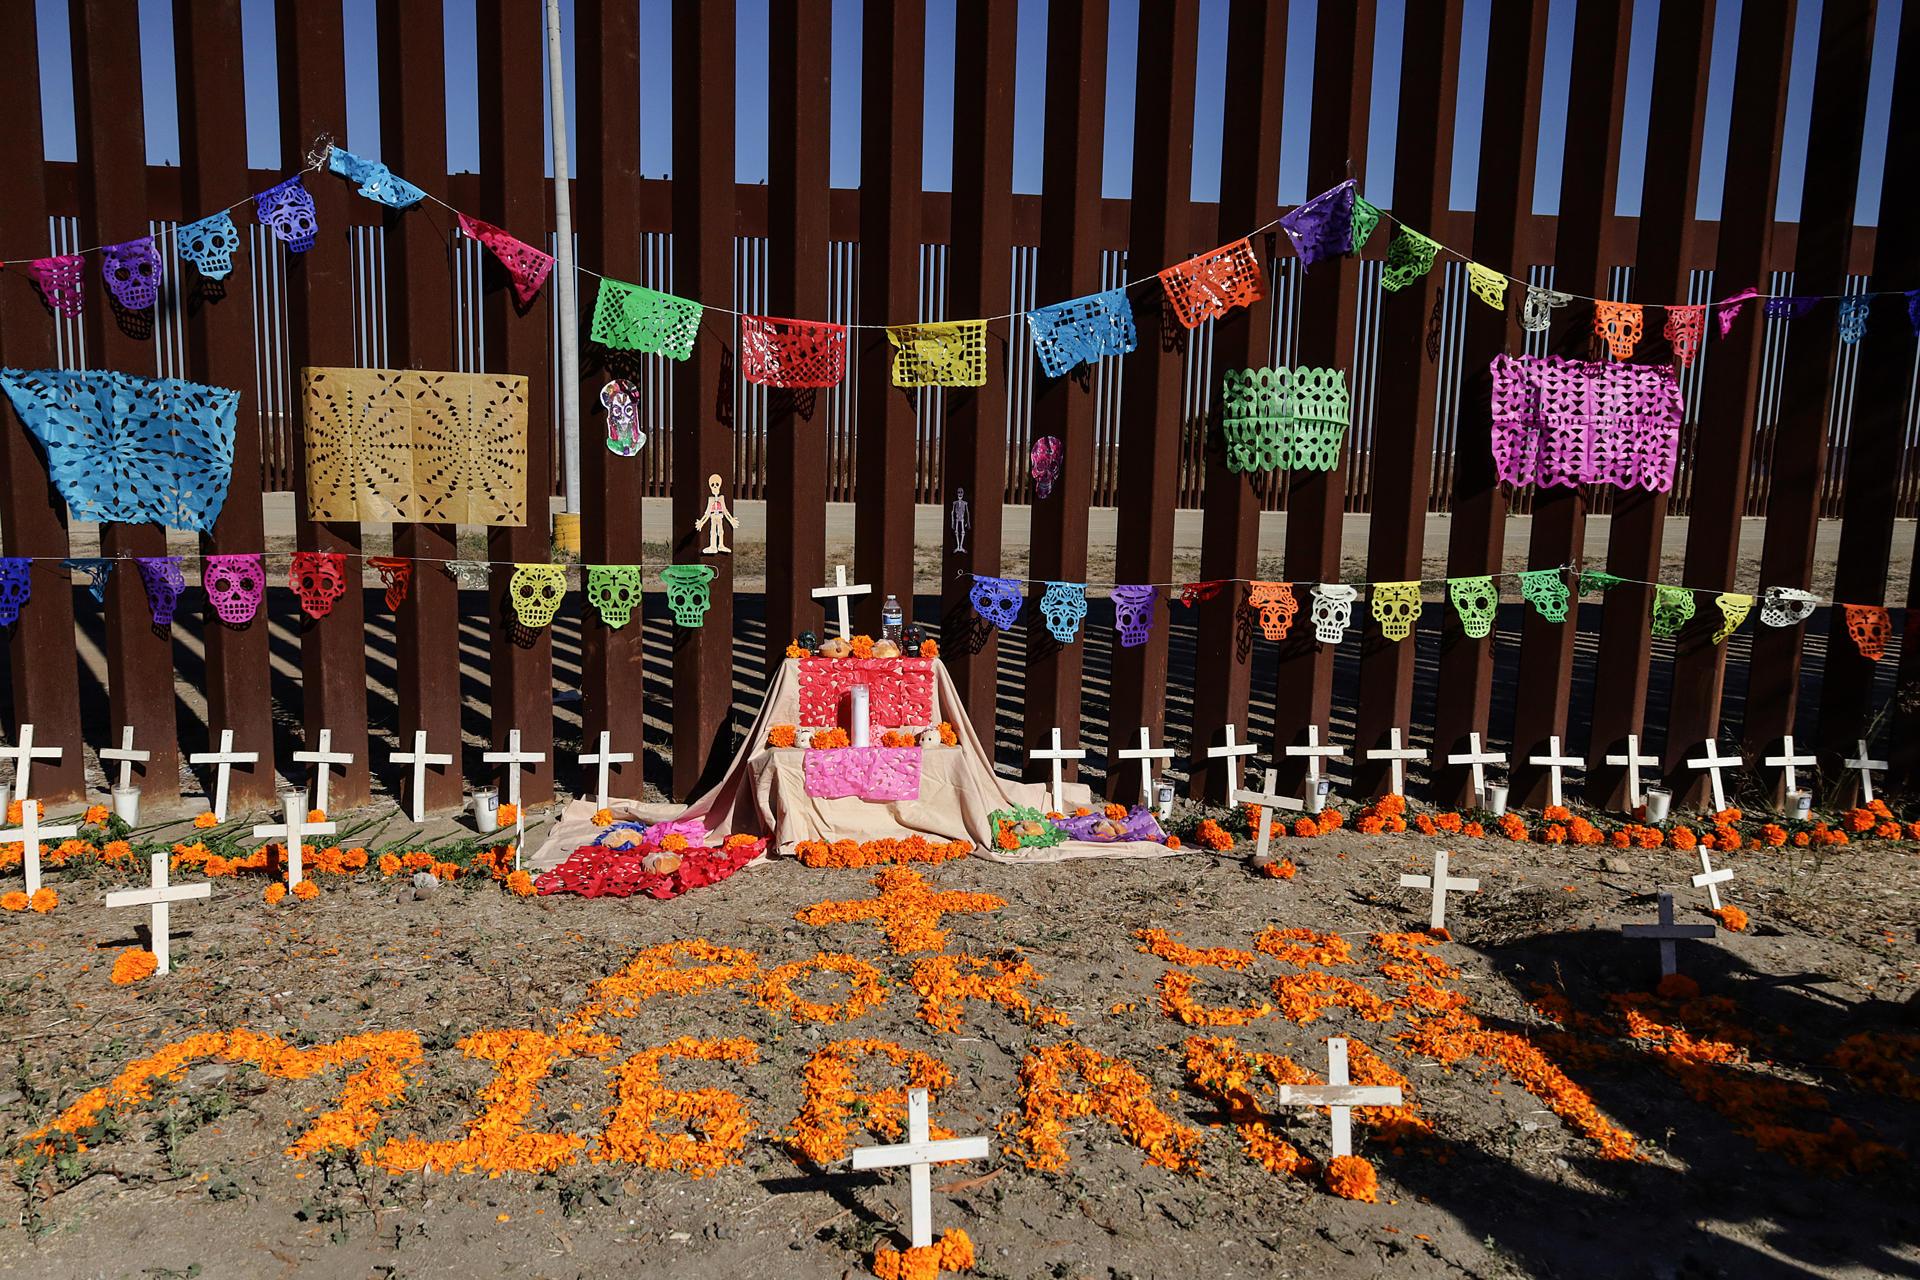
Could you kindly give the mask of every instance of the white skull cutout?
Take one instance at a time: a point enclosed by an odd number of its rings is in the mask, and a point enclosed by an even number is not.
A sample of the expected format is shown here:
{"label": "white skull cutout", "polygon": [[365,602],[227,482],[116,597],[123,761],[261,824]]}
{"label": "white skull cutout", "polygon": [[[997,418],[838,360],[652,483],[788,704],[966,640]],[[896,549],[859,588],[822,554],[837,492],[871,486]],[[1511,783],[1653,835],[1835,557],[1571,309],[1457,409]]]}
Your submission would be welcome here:
{"label": "white skull cutout", "polygon": [[1765,588],[1762,619],[1768,626],[1783,627],[1798,625],[1810,617],[1819,602],[1819,597],[1808,591],[1777,586]]}
{"label": "white skull cutout", "polygon": [[523,564],[516,567],[509,581],[509,594],[517,617],[523,625],[538,628],[550,624],[564,597],[566,586],[565,569],[558,565]]}
{"label": "white skull cutout", "polygon": [[1358,593],[1354,586],[1337,583],[1319,583],[1312,588],[1312,613],[1317,639],[1320,643],[1339,644],[1350,624],[1352,608]]}
{"label": "white skull cutout", "polygon": [[1416,582],[1374,583],[1370,611],[1387,639],[1398,642],[1408,637],[1421,613],[1420,583]]}

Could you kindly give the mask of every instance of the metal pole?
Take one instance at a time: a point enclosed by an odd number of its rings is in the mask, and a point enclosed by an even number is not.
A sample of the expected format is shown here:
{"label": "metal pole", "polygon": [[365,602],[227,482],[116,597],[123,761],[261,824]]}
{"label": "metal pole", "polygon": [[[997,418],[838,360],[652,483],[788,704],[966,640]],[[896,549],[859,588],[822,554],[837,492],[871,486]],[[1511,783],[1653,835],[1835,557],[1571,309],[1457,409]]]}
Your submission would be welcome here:
{"label": "metal pole", "polygon": [[570,202],[564,71],[559,0],[546,0],[552,157],[554,184],[560,362],[559,379],[565,512],[577,515],[581,509],[579,392],[580,379],[575,259]]}

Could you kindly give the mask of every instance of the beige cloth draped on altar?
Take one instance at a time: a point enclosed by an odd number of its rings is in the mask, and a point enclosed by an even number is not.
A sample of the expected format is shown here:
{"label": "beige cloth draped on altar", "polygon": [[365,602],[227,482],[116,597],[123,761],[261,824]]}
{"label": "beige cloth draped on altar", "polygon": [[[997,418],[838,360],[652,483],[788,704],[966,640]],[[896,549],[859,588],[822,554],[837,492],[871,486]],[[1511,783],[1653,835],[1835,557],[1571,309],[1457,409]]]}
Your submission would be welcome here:
{"label": "beige cloth draped on altar", "polygon": [[[1086,857],[1157,857],[1181,852],[1153,842],[1094,843],[1069,841],[1049,849],[1008,852],[995,848],[991,812],[1017,805],[1047,808],[1047,786],[999,778],[963,710],[957,690],[942,662],[935,662],[935,719],[951,722],[959,737],[958,747],[924,749],[918,799],[877,803],[856,798],[824,799],[806,795],[802,774],[804,750],[770,748],[766,741],[774,724],[797,724],[798,680],[796,660],[782,662],[759,714],[720,783],[685,806],[614,800],[609,805],[618,820],[650,822],[699,817],[714,834],[771,835],[770,851],[791,856],[798,841],[868,840],[917,834],[936,841],[971,840],[978,856],[1005,863],[1049,862]],[[572,801],[530,862],[535,870],[549,870],[596,836],[591,800]],[[1062,795],[1068,807],[1091,804],[1091,792],[1085,784],[1067,784]]]}

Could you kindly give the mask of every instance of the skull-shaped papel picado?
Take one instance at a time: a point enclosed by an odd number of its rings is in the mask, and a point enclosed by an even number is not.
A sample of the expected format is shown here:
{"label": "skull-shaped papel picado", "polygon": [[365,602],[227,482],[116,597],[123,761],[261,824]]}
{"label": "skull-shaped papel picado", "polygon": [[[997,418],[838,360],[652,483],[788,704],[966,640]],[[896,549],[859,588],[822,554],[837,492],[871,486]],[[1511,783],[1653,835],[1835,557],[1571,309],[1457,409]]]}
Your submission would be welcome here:
{"label": "skull-shaped papel picado", "polygon": [[1805,621],[1818,605],[1820,597],[1810,592],[1792,588],[1774,586],[1766,588],[1763,594],[1762,619],[1767,625],[1778,627],[1793,626]]}
{"label": "skull-shaped papel picado", "polygon": [[974,580],[969,593],[971,603],[977,612],[999,630],[1007,630],[1014,625],[1023,603],[1020,580],[978,575]]}
{"label": "skull-shaped papel picado", "polygon": [[549,564],[521,564],[516,566],[509,580],[509,593],[516,616],[523,625],[535,628],[544,627],[551,623],[565,597],[566,579],[564,566]]}
{"label": "skull-shaped papel picado", "polygon": [[1320,643],[1339,644],[1350,624],[1353,604],[1357,598],[1357,588],[1351,585],[1338,583],[1319,583],[1312,588],[1312,613],[1317,639]]}
{"label": "skull-shaped papel picado", "polygon": [[186,588],[179,556],[162,557],[136,557],[135,563],[146,591],[152,621],[157,626],[171,626],[178,601]]}
{"label": "skull-shaped papel picado", "polygon": [[1290,582],[1253,581],[1249,585],[1248,605],[1258,612],[1263,635],[1270,640],[1278,641],[1285,637],[1298,610],[1298,604]]}
{"label": "skull-shaped papel picado", "polygon": [[1450,579],[1449,594],[1453,605],[1460,618],[1463,631],[1469,638],[1483,638],[1491,632],[1498,609],[1498,593],[1490,576],[1475,576]]}
{"label": "skull-shaped papel picado", "polygon": [[230,626],[243,626],[255,617],[264,594],[265,574],[262,556],[257,553],[213,554],[207,557],[202,572],[203,586],[220,620]]}
{"label": "skull-shaped papel picado", "polygon": [[104,247],[102,251],[102,272],[111,294],[121,307],[130,311],[146,310],[154,306],[158,296],[161,261],[152,237],[143,237],[135,240]]}
{"label": "skull-shaped papel picado", "polygon": [[1071,643],[1087,613],[1087,606],[1084,583],[1048,581],[1040,606],[1050,635],[1061,644]]}
{"label": "skull-shaped papel picado", "polygon": [[232,270],[234,253],[239,245],[239,234],[230,214],[224,211],[179,228],[175,235],[178,254],[193,265],[203,277],[212,280],[223,280]]}
{"label": "skull-shaped papel picado", "polygon": [[589,602],[595,607],[605,625],[617,629],[627,625],[635,607],[641,603],[643,591],[643,576],[640,566],[618,566],[597,565],[587,568],[587,590]]}
{"label": "skull-shaped papel picado", "polygon": [[1146,644],[1151,634],[1158,589],[1151,585],[1122,585],[1113,588],[1111,594],[1116,613],[1116,625],[1122,647],[1137,647]]}
{"label": "skull-shaped papel picado", "polygon": [[345,593],[344,555],[340,553],[301,551],[293,553],[290,566],[291,585],[298,596],[304,612],[316,619],[327,616],[336,601]]}
{"label": "skull-shaped papel picado", "polygon": [[23,557],[0,558],[0,625],[10,626],[17,620],[21,609],[28,602],[31,592],[31,561]]}
{"label": "skull-shaped papel picado", "polygon": [[317,238],[317,213],[314,203],[299,174],[295,175],[256,196],[256,211],[261,221],[269,225],[277,238],[294,253],[304,253],[312,248]]}
{"label": "skull-shaped papel picado", "polygon": [[688,629],[701,627],[710,604],[709,585],[718,572],[711,565],[699,564],[667,565],[661,572],[661,579],[667,590],[669,605],[677,624]]}
{"label": "skull-shaped papel picado", "polygon": [[1373,585],[1371,612],[1386,638],[1396,642],[1404,640],[1410,635],[1422,609],[1420,592],[1421,584],[1416,582],[1378,583]]}

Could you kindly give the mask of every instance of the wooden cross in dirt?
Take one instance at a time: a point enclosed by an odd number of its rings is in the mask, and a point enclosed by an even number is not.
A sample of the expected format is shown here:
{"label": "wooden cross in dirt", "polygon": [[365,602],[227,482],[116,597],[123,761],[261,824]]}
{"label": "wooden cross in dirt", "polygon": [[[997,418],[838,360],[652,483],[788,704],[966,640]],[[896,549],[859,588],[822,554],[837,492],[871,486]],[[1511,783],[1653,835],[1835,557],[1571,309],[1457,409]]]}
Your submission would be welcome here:
{"label": "wooden cross in dirt", "polygon": [[424,786],[426,769],[430,765],[442,765],[451,763],[453,758],[449,753],[427,753],[427,734],[425,730],[415,730],[413,750],[409,752],[393,752],[390,757],[391,763],[412,765],[412,782],[410,800],[410,819],[415,823],[424,822]]}
{"label": "wooden cross in dirt", "polygon": [[1626,738],[1626,749],[1624,754],[1610,754],[1605,757],[1606,764],[1625,766],[1628,772],[1629,808],[1636,811],[1644,806],[1645,800],[1642,784],[1641,766],[1658,766],[1657,757],[1641,754],[1638,735],[1630,734]]}
{"label": "wooden cross in dirt", "polygon": [[1141,804],[1145,807],[1153,806],[1153,759],[1170,760],[1176,753],[1170,748],[1151,749],[1150,729],[1143,726],[1140,730],[1140,745],[1138,749],[1120,749],[1115,752],[1116,758],[1122,760],[1137,759],[1140,763],[1141,785]]}
{"label": "wooden cross in dirt", "polygon": [[507,763],[507,802],[518,810],[520,806],[522,765],[544,763],[545,757],[544,753],[522,752],[521,747],[521,730],[509,729],[507,747],[504,751],[482,753],[484,763]]}
{"label": "wooden cross in dirt", "polygon": [[1432,889],[1429,929],[1440,930],[1445,928],[1446,895],[1450,891],[1477,892],[1479,888],[1478,878],[1455,878],[1448,875],[1450,854],[1447,850],[1438,850],[1435,855],[1433,876],[1402,874],[1398,880],[1401,887]]}
{"label": "wooden cross in dirt", "polygon": [[97,753],[104,771],[107,761],[117,761],[119,765],[117,789],[123,791],[130,789],[132,782],[132,770],[134,763],[145,763],[151,759],[151,751],[134,749],[134,726],[124,725],[122,731],[120,748],[102,748]]}
{"label": "wooden cross in dirt", "polygon": [[928,1090],[915,1088],[908,1091],[907,1143],[856,1148],[852,1153],[852,1167],[856,1172],[906,1166],[910,1171],[910,1199],[909,1242],[914,1249],[932,1245],[930,1166],[948,1161],[988,1159],[991,1141],[986,1136],[932,1140],[930,1136]]}
{"label": "wooden cross in dirt", "polygon": [[19,728],[17,745],[10,747],[0,747],[0,759],[12,758],[15,774],[14,799],[24,799],[31,795],[30,781],[32,764],[34,759],[60,760],[64,750],[59,747],[35,747],[33,743],[35,727],[32,723],[22,723]]}
{"label": "wooden cross in dirt", "polygon": [[1225,745],[1207,748],[1206,755],[1209,759],[1226,759],[1229,773],[1229,797],[1240,790],[1241,776],[1240,758],[1254,755],[1258,749],[1256,744],[1251,743],[1239,744],[1236,739],[1236,726],[1230,721],[1224,728]]}
{"label": "wooden cross in dirt", "polygon": [[1782,737],[1782,754],[1763,758],[1766,766],[1782,768],[1785,793],[1790,796],[1798,790],[1798,778],[1796,770],[1800,766],[1813,766],[1817,764],[1817,756],[1796,754],[1792,734]]}
{"label": "wooden cross in dirt", "polygon": [[332,751],[332,729],[323,727],[318,734],[316,749],[307,751],[295,751],[291,758],[297,762],[317,765],[313,772],[314,794],[314,806],[324,812],[329,810],[331,772],[333,765],[350,766],[354,758],[351,753]]}
{"label": "wooden cross in dirt", "polygon": [[1329,743],[1325,745],[1320,744],[1318,726],[1311,723],[1307,726],[1307,742],[1303,745],[1288,745],[1283,748],[1284,755],[1290,758],[1304,757],[1307,761],[1306,782],[1316,794],[1322,776],[1321,759],[1345,759],[1343,751],[1339,744]]}
{"label": "wooden cross in dirt", "polygon": [[259,761],[259,752],[238,752],[233,749],[234,732],[230,729],[222,729],[219,751],[189,754],[190,764],[213,764],[217,765],[215,793],[212,811],[220,822],[226,821],[231,767],[235,764],[253,764]]}
{"label": "wooden cross in dirt", "polygon": [[78,836],[78,825],[52,826],[40,826],[42,806],[38,800],[25,799],[20,802],[22,815],[19,829],[0,831],[0,843],[20,842],[23,846],[22,863],[25,875],[26,891],[30,897],[41,889],[41,850],[43,841],[72,839]]}
{"label": "wooden cross in dirt", "polygon": [[110,910],[136,906],[150,906],[150,948],[157,961],[156,974],[170,973],[170,902],[210,898],[211,886],[205,882],[171,888],[168,883],[169,854],[157,853],[150,858],[151,888],[116,891],[108,894],[104,905]]}
{"label": "wooden cross in dirt", "polygon": [[597,752],[582,754],[579,758],[580,765],[597,765],[596,809],[606,809],[609,803],[609,766],[618,763],[630,763],[636,758],[632,752],[612,752],[610,744],[610,731],[600,730]]}
{"label": "wooden cross in dirt", "polygon": [[1235,790],[1229,801],[1236,805],[1256,805],[1256,847],[1252,865],[1257,867],[1264,866],[1271,862],[1270,845],[1271,832],[1270,810],[1302,810],[1305,806],[1300,799],[1279,794],[1276,789],[1277,770],[1267,769],[1264,775],[1264,790],[1259,792]]}
{"label": "wooden cross in dirt", "polygon": [[1586,760],[1562,752],[1562,739],[1557,735],[1551,735],[1548,741],[1549,749],[1546,754],[1529,756],[1528,761],[1530,765],[1546,767],[1549,771],[1549,805],[1556,807],[1564,807],[1563,770],[1569,768],[1585,769]]}
{"label": "wooden cross in dirt", "polygon": [[1446,756],[1447,763],[1452,765],[1465,764],[1470,767],[1472,790],[1476,807],[1484,807],[1486,784],[1484,767],[1489,764],[1505,765],[1508,759],[1507,754],[1483,750],[1480,734],[1472,731],[1468,736],[1468,750],[1463,753],[1451,753]]}
{"label": "wooden cross in dirt", "polygon": [[811,596],[815,599],[834,599],[837,607],[838,635],[846,639],[852,634],[848,598],[852,596],[862,596],[872,593],[870,584],[848,584],[845,565],[835,565],[835,585],[811,589]]}
{"label": "wooden cross in dirt", "polygon": [[1717,889],[1717,884],[1731,881],[1736,873],[1730,868],[1715,869],[1712,865],[1708,848],[1704,844],[1697,847],[1702,869],[1702,873],[1692,877],[1691,883],[1697,888],[1706,888],[1709,894],[1711,907],[1717,911],[1722,906]]}
{"label": "wooden cross in dirt", "polygon": [[1711,939],[1716,932],[1712,925],[1675,924],[1673,900],[1671,893],[1661,892],[1658,896],[1658,925],[1636,924],[1623,925],[1621,931],[1624,937],[1658,939],[1660,947],[1662,977],[1677,972],[1676,942],[1682,939]]}
{"label": "wooden cross in dirt", "polygon": [[307,797],[304,791],[287,790],[281,793],[284,822],[279,824],[256,825],[252,834],[257,838],[282,840],[286,851],[288,871],[287,883],[289,890],[303,879],[303,841],[307,835],[331,835],[337,833],[337,826],[333,821],[307,822]]}
{"label": "wooden cross in dirt", "polygon": [[1867,740],[1861,739],[1858,743],[1858,757],[1844,761],[1846,769],[1857,771],[1860,775],[1860,800],[1863,805],[1870,804],[1874,801],[1873,784],[1873,771],[1888,769],[1888,761],[1870,759]]}
{"label": "wooden cross in dirt", "polygon": [[1710,740],[1704,744],[1704,755],[1685,760],[1685,764],[1689,769],[1704,770],[1709,773],[1714,813],[1720,813],[1728,807],[1721,772],[1726,769],[1737,768],[1743,764],[1743,757],[1738,754],[1727,756],[1720,755],[1718,742]]}
{"label": "wooden cross in dirt", "polygon": [[1385,748],[1368,749],[1365,756],[1370,760],[1388,759],[1391,779],[1391,794],[1405,796],[1405,763],[1411,760],[1425,761],[1428,757],[1426,751],[1402,746],[1402,732],[1400,728],[1394,727],[1389,730],[1389,745]]}
{"label": "wooden cross in dirt", "polygon": [[1051,749],[1035,749],[1029,753],[1030,760],[1047,760],[1051,762],[1050,807],[1052,812],[1064,812],[1062,789],[1063,785],[1063,760],[1083,760],[1087,754],[1083,748],[1065,749],[1062,745],[1062,732],[1056,727],[1051,730]]}
{"label": "wooden cross in dirt", "polygon": [[1347,1040],[1335,1036],[1327,1041],[1329,1058],[1327,1084],[1317,1086],[1279,1085],[1274,1101],[1280,1105],[1328,1107],[1331,1113],[1332,1125],[1331,1154],[1335,1157],[1352,1156],[1351,1114],[1353,1107],[1397,1107],[1404,1103],[1403,1091],[1398,1087],[1357,1086],[1350,1083],[1347,1055]]}

